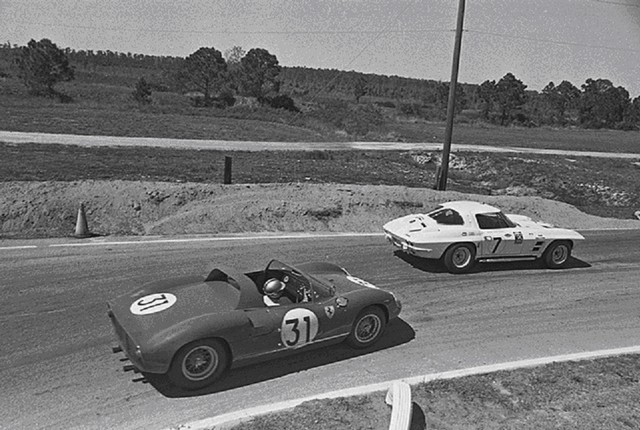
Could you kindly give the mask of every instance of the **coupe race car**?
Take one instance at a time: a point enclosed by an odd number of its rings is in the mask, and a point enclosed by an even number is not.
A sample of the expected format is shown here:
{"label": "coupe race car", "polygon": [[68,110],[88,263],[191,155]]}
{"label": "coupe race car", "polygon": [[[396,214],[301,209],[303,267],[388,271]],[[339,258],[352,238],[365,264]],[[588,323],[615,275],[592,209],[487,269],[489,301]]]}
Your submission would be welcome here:
{"label": "coupe race car", "polygon": [[396,248],[414,256],[431,259],[442,259],[447,270],[452,273],[468,272],[474,265],[476,261],[490,261],[510,259],[542,259],[548,268],[561,268],[567,264],[576,241],[585,239],[582,235],[570,229],[556,228],[549,224],[534,221],[527,216],[502,213],[499,209],[486,204],[470,201],[454,201],[442,204],[425,214],[412,214],[391,221],[383,226],[386,237]]}
{"label": "coupe race car", "polygon": [[339,266],[324,262],[311,262],[294,267],[273,259],[264,270],[245,272],[223,267],[214,268],[206,277],[191,277],[153,282],[108,302],[108,313],[119,343],[113,352],[123,352],[137,371],[155,374],[166,374],[172,384],[189,390],[200,389],[211,384],[223,375],[227,369],[270,359],[309,347],[327,345],[345,341],[354,348],[368,348],[380,338],[388,322],[399,315],[402,306],[394,295],[350,274]]}

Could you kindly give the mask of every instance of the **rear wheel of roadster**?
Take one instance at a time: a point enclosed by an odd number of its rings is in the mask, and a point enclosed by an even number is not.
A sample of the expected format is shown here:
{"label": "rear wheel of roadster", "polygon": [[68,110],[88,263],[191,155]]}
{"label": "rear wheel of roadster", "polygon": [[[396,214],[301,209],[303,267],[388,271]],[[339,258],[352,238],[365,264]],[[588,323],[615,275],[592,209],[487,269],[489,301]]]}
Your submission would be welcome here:
{"label": "rear wheel of roadster", "polygon": [[229,355],[226,347],[223,342],[215,339],[203,339],[186,345],[178,351],[171,365],[168,375],[170,381],[177,386],[189,390],[194,390],[206,387],[211,384],[223,374],[227,368],[229,363]]}
{"label": "rear wheel of roadster", "polygon": [[472,245],[464,243],[465,244],[459,244],[453,245],[447,249],[443,257],[443,261],[446,268],[450,273],[460,273],[469,272],[475,263],[475,249]]}
{"label": "rear wheel of roadster", "polygon": [[543,254],[543,259],[545,264],[548,268],[555,269],[564,267],[568,261],[571,255],[571,243],[567,241],[557,241],[550,244]]}
{"label": "rear wheel of roadster", "polygon": [[349,346],[359,349],[367,348],[377,342],[383,333],[386,323],[386,317],[383,311],[377,307],[373,306],[365,309],[356,317],[350,334],[346,340]]}

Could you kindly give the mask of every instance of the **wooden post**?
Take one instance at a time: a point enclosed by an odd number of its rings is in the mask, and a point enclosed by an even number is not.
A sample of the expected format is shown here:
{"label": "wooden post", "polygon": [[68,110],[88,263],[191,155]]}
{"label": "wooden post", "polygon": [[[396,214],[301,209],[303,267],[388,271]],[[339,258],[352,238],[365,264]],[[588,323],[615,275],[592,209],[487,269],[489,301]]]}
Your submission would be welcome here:
{"label": "wooden post", "polygon": [[454,51],[447,109],[447,118],[445,132],[445,141],[443,146],[442,163],[442,168],[437,178],[436,189],[442,191],[446,190],[452,134],[453,128],[453,121],[455,113],[455,97],[459,66],[464,16],[465,4],[465,0],[459,0],[456,34],[454,47]]}
{"label": "wooden post", "polygon": [[224,176],[223,183],[224,184],[231,184],[232,180],[232,158],[229,156],[225,156]]}

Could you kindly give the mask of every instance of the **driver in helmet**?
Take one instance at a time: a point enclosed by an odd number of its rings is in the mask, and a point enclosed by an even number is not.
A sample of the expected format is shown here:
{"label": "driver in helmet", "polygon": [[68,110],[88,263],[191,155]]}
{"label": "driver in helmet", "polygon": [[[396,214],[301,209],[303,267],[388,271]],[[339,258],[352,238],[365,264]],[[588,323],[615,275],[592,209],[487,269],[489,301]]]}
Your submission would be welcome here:
{"label": "driver in helmet", "polygon": [[275,278],[271,278],[265,282],[264,287],[264,294],[263,299],[264,303],[268,306],[279,306],[279,300],[282,296],[284,292],[286,285],[285,283]]}

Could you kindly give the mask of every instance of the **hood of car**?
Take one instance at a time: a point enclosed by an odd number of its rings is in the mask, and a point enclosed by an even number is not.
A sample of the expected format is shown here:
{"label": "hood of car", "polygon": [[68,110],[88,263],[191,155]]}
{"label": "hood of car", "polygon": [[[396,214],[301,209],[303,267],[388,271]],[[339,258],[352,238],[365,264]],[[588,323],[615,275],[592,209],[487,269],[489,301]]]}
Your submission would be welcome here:
{"label": "hood of car", "polygon": [[347,273],[337,273],[333,274],[313,275],[317,278],[320,279],[323,283],[334,287],[336,291],[336,296],[347,295],[352,292],[368,288],[380,290],[379,288],[369,282]]}

